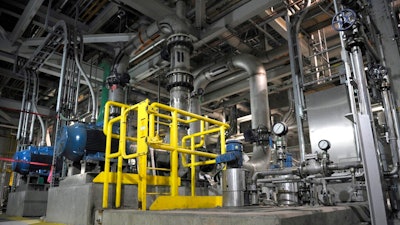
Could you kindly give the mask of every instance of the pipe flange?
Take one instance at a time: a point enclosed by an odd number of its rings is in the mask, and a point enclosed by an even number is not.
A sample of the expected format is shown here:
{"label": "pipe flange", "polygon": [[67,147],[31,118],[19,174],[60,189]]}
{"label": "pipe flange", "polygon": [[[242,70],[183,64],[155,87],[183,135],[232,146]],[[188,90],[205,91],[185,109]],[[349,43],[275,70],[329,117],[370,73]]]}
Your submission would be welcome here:
{"label": "pipe flange", "polygon": [[181,86],[186,87],[190,89],[190,91],[193,91],[193,77],[191,73],[186,71],[176,70],[170,71],[167,75],[168,80],[167,89],[169,91],[174,87]]}
{"label": "pipe flange", "polygon": [[167,48],[169,53],[171,49],[171,48],[178,45],[187,47],[189,49],[190,53],[192,53],[194,48],[192,43],[192,39],[188,34],[178,33],[176,34],[170,35],[167,40]]}
{"label": "pipe flange", "polygon": [[361,37],[351,37],[346,43],[345,48],[347,51],[351,51],[351,49],[355,46],[362,47],[364,46],[364,42],[365,40]]}

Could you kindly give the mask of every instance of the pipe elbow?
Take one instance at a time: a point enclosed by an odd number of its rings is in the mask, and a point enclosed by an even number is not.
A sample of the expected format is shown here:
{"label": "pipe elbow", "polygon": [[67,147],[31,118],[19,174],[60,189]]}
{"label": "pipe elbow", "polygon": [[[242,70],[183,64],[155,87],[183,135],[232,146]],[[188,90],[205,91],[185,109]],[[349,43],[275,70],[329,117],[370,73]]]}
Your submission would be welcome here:
{"label": "pipe elbow", "polygon": [[266,74],[266,73],[265,69],[261,61],[256,57],[252,55],[248,54],[243,54],[232,57],[231,62],[231,63],[234,67],[239,68],[244,70],[251,76],[258,74]]}
{"label": "pipe elbow", "polygon": [[179,33],[190,34],[194,34],[194,31],[190,23],[186,20],[184,20],[180,18],[176,15],[170,15],[158,23],[159,28],[162,33],[168,34]]}

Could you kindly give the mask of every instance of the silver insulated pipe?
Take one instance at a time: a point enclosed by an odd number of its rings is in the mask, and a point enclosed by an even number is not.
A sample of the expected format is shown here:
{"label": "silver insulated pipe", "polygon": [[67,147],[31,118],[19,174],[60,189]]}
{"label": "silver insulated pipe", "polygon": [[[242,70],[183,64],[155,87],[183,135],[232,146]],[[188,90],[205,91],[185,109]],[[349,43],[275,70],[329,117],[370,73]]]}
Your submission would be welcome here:
{"label": "silver insulated pipe", "polygon": [[[252,129],[256,129],[260,127],[265,127],[270,131],[270,118],[266,72],[262,63],[257,57],[247,54],[241,54],[243,55],[234,56],[224,64],[218,63],[202,70],[196,78],[194,82],[194,92],[191,101],[191,112],[198,114],[201,114],[200,102],[199,98],[204,92],[207,85],[211,82],[221,77],[238,76],[249,77],[251,105],[252,123]],[[250,171],[259,171],[266,170],[269,166],[270,153],[267,149],[267,145],[254,144],[253,149],[253,156],[250,161],[246,162],[243,166]],[[190,132],[193,133],[198,132],[200,128],[199,124],[191,123]],[[230,70],[233,71],[237,69],[243,70],[247,73],[232,73],[230,76],[225,73]]]}
{"label": "silver insulated pipe", "polygon": [[[251,124],[253,129],[256,129],[260,127],[265,127],[269,130],[271,130],[268,94],[267,77],[265,69],[262,63],[254,56],[246,54],[242,54],[232,58],[231,62],[234,67],[245,70],[249,74],[250,95],[250,99],[252,120]],[[244,168],[252,172],[269,169],[270,153],[268,149],[268,144],[257,144],[253,144],[253,154],[250,160],[244,163]]]}

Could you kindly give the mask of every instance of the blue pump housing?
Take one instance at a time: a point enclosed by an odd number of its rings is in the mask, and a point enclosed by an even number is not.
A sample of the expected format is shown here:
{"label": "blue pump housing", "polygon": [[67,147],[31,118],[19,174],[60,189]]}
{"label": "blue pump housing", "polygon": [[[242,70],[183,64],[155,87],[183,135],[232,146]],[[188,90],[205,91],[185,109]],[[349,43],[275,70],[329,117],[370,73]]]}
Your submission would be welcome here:
{"label": "blue pump housing", "polygon": [[73,161],[79,161],[84,154],[85,146],[86,146],[87,136],[86,125],[82,123],[76,123],[69,126],[62,126],[59,133],[57,137],[57,143],[56,147],[57,153]]}
{"label": "blue pump housing", "polygon": [[[105,152],[106,141],[106,137],[103,133],[102,126],[91,124],[80,123],[76,123],[69,126],[63,126],[58,134],[57,138],[57,142],[56,151],[58,155],[63,156],[68,159],[72,161],[77,162],[81,160],[81,159],[88,160],[104,161],[104,154],[100,154]],[[114,152],[118,151],[118,139],[112,139],[111,152]],[[117,128],[113,128],[113,133],[118,133],[115,131],[120,129],[116,127]]]}
{"label": "blue pump housing", "polygon": [[216,159],[216,163],[227,163],[229,168],[239,168],[243,165],[243,161],[242,154],[243,146],[241,142],[236,140],[228,140],[226,143],[226,153],[218,156]]}
{"label": "blue pump housing", "polygon": [[30,173],[34,173],[40,175],[47,176],[49,172],[52,163],[53,155],[53,147],[49,146],[38,147],[36,146],[30,146],[25,150],[19,151],[14,154],[13,158],[14,162],[12,162],[12,170],[23,175],[26,175]]}

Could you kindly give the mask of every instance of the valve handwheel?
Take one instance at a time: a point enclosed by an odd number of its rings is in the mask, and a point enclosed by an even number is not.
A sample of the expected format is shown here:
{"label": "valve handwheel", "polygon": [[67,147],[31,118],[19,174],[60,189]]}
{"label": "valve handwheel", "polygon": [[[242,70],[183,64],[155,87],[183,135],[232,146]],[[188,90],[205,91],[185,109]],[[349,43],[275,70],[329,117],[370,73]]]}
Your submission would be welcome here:
{"label": "valve handwheel", "polygon": [[353,10],[349,9],[343,9],[343,10],[339,12],[333,17],[332,22],[332,27],[337,31],[344,31],[349,29],[355,24],[357,15],[356,14]]}

